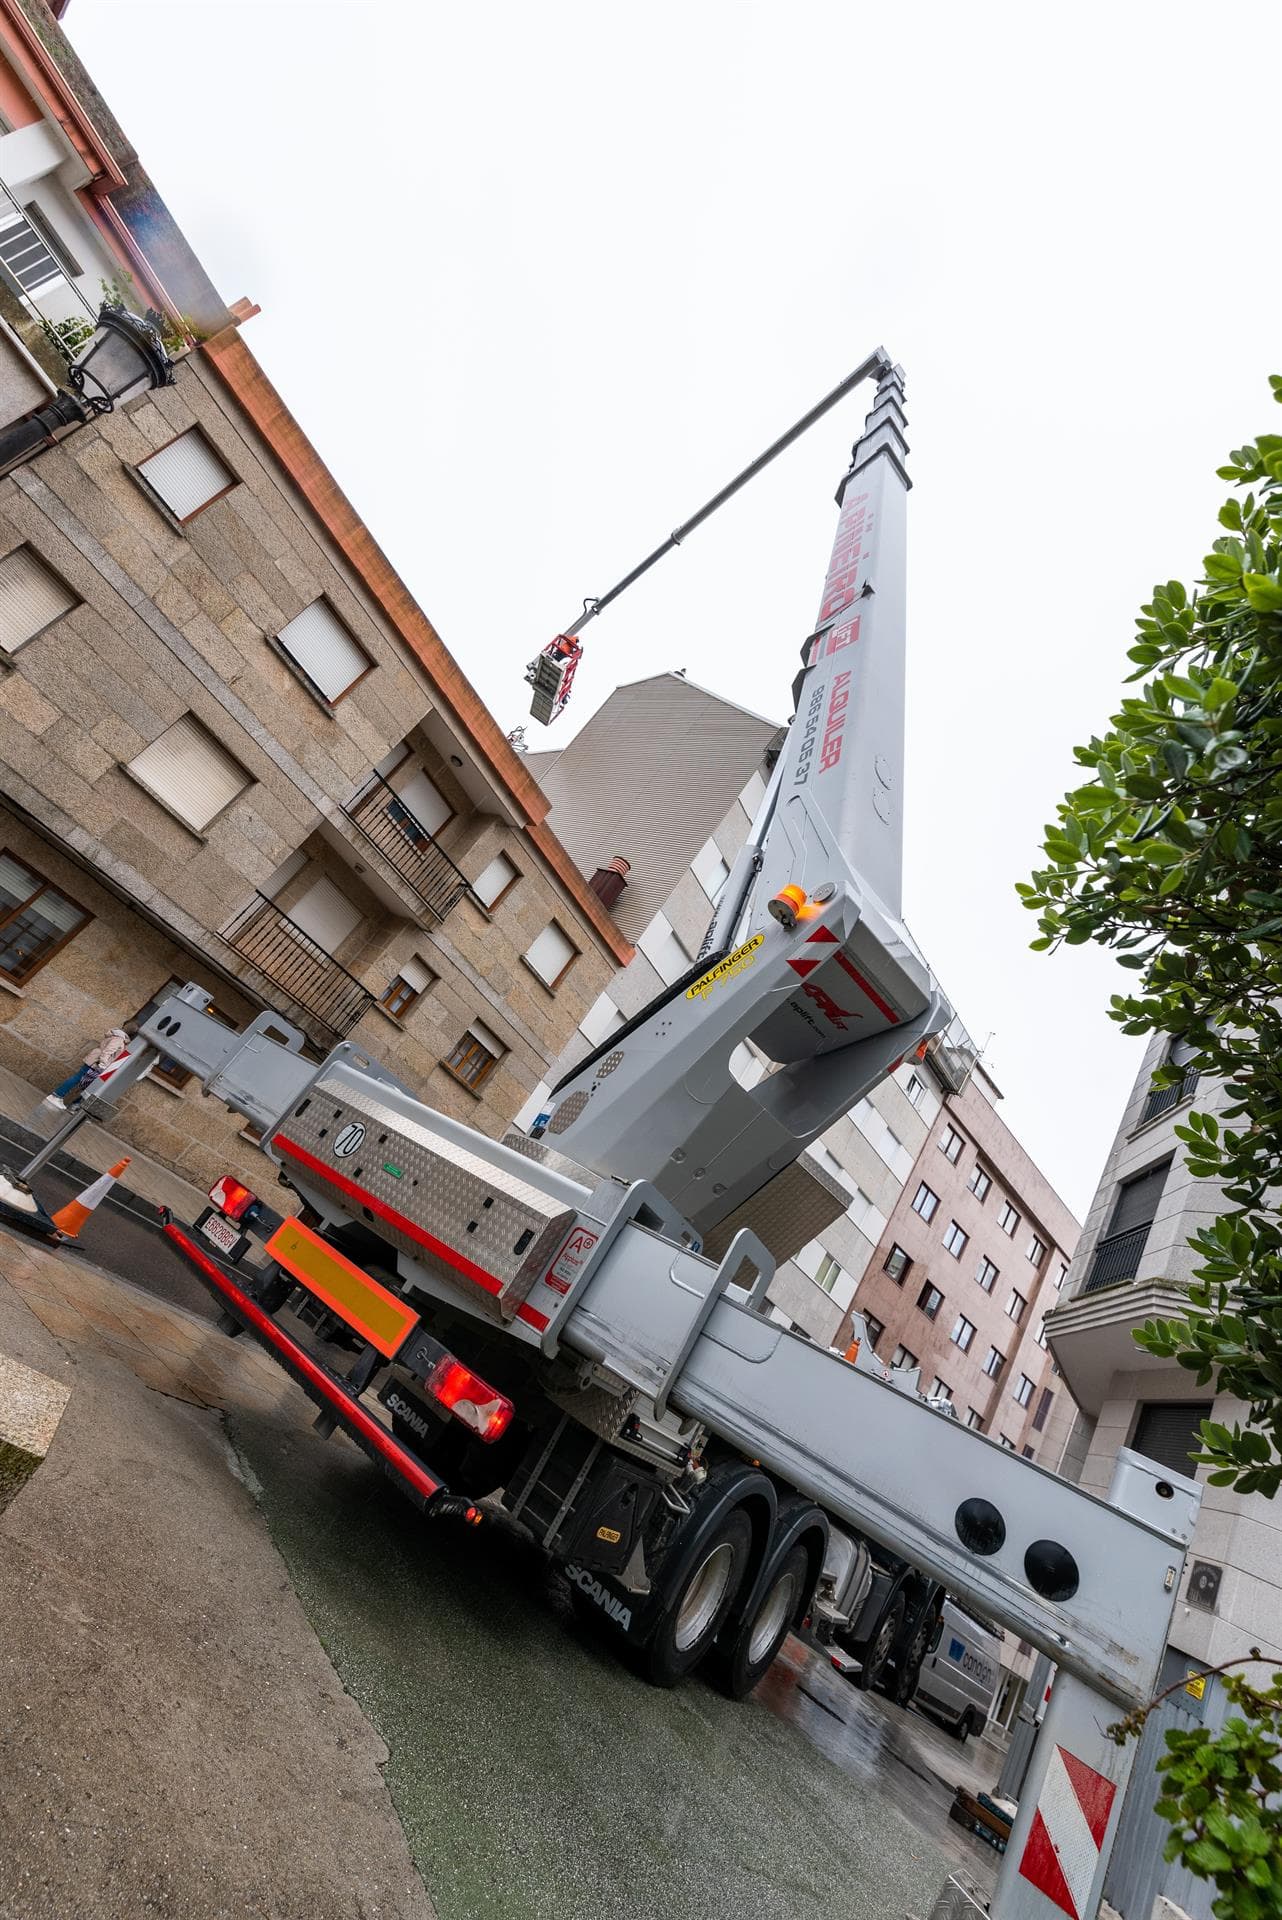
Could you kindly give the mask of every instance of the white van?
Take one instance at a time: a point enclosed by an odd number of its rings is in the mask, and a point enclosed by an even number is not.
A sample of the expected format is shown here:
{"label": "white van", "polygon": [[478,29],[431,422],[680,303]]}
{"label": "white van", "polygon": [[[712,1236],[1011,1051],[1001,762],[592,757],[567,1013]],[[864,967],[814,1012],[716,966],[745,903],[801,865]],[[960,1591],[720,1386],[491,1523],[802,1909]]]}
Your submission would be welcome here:
{"label": "white van", "polygon": [[941,1616],[921,1667],[914,1703],[945,1722],[962,1742],[985,1725],[1000,1681],[1002,1630],[971,1615],[956,1601],[945,1597]]}

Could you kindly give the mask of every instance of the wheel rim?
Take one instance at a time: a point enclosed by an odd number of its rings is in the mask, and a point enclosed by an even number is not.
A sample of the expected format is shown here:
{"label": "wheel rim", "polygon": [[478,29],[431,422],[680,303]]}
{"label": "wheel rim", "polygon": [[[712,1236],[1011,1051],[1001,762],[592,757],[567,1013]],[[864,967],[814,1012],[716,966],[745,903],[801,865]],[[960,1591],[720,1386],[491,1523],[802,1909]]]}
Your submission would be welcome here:
{"label": "wheel rim", "polygon": [[871,1667],[875,1672],[883,1665],[888,1657],[898,1623],[894,1616],[887,1616],[883,1623],[875,1641],[870,1662]]}
{"label": "wheel rim", "polygon": [[734,1563],[734,1553],[732,1543],[727,1540],[714,1547],[697,1569],[687,1585],[677,1616],[674,1640],[677,1650],[685,1652],[698,1643],[711,1626],[726,1592]]}
{"label": "wheel rim", "polygon": [[749,1664],[754,1665],[768,1653],[792,1614],[798,1589],[798,1577],[795,1569],[785,1571],[771,1590],[757,1617],[749,1642],[748,1652]]}

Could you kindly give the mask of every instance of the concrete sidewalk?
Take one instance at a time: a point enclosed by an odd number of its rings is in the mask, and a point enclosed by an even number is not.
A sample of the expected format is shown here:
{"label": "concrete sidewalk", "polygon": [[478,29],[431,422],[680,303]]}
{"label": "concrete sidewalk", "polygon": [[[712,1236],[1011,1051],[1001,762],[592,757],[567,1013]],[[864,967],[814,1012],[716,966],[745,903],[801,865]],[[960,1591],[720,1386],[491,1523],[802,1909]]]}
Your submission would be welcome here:
{"label": "concrete sidewalk", "polygon": [[0,1233],[0,1353],[70,1389],[46,1459],[0,1516],[0,1913],[1,1920],[132,1920],[143,1913],[223,1920],[434,1920],[383,1780],[386,1747],[338,1681],[301,1608],[225,1437],[218,1408],[274,1420],[287,1447],[321,1446],[307,1427],[306,1407],[276,1368],[245,1341],[230,1343],[206,1322],[92,1268]]}

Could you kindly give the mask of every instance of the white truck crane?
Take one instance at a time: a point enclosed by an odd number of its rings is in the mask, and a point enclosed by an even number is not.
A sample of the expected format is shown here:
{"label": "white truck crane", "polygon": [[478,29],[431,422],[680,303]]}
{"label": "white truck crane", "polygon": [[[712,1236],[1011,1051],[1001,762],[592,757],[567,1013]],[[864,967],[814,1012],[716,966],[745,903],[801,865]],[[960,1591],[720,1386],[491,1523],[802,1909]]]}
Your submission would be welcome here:
{"label": "white truck crane", "polygon": [[[340,1427],[428,1514],[480,1518],[477,1500],[496,1498],[567,1571],[579,1605],[600,1615],[653,1680],[668,1684],[699,1666],[737,1696],[754,1686],[790,1629],[812,1618],[851,1645],[872,1576],[866,1542],[1049,1654],[1060,1670],[991,1911],[1000,1920],[1094,1919],[1132,1752],[1104,1731],[1117,1712],[1150,1698],[1199,1497],[1196,1485],[1125,1452],[1108,1502],[1090,1496],[763,1315],[773,1259],[736,1213],[887,1072],[945,1028],[951,1011],[900,917],[907,471],[902,373],[880,349],[843,386],[875,377],[877,397],[838,494],[839,520],[817,622],[804,647],[793,725],[750,836],[725,888],[702,960],[557,1086],[529,1136],[498,1143],[436,1112],[358,1047],[343,1043],[317,1064],[297,1031],[267,1012],[237,1035],[203,1014],[210,996],[193,984],[167,998],[85,1104],[93,1115],[166,1055],[252,1124],[303,1213],[281,1220],[235,1180],[217,1183],[208,1215],[164,1230],[202,1275],[232,1331],[255,1338],[318,1405],[324,1430]],[[772,1067],[752,1088],[734,1079],[729,1055],[747,1039]],[[230,1271],[205,1249],[241,1259],[253,1224],[266,1233],[266,1266]],[[701,1249],[721,1229],[720,1258]]]}

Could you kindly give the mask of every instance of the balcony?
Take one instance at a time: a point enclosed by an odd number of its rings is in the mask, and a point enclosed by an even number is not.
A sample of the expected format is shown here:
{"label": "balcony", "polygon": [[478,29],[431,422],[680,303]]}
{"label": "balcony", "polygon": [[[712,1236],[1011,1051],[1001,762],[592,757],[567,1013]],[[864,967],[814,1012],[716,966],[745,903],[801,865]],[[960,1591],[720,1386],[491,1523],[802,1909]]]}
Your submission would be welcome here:
{"label": "balcony", "polygon": [[1151,1222],[1146,1223],[1105,1238],[1098,1243],[1090,1269],[1077,1297],[1089,1294],[1121,1281],[1133,1279],[1148,1238]]}
{"label": "balcony", "polygon": [[470,887],[465,876],[387,781],[375,771],[342,811],[367,843],[377,851],[405,885],[425,915],[435,922],[442,922]]}
{"label": "balcony", "polygon": [[302,1027],[312,1041],[326,1051],[347,1035],[374,1002],[374,995],[265,896],[258,894],[220,932],[221,940],[270,984],[284,1003],[280,1010]]}
{"label": "balcony", "polygon": [[1199,1074],[1198,1069],[1190,1067],[1186,1069],[1181,1081],[1173,1086],[1151,1088],[1137,1124],[1141,1126],[1173,1108],[1192,1096],[1198,1084]]}
{"label": "balcony", "polygon": [[1094,1419],[1107,1400],[1116,1396],[1117,1375],[1175,1373],[1174,1362],[1157,1358],[1136,1345],[1132,1334],[1150,1319],[1184,1318],[1189,1309],[1187,1290],[1178,1282],[1162,1276],[1143,1280],[1134,1279],[1089,1293],[1085,1288],[1046,1316],[1045,1326],[1050,1350],[1079,1406]]}

